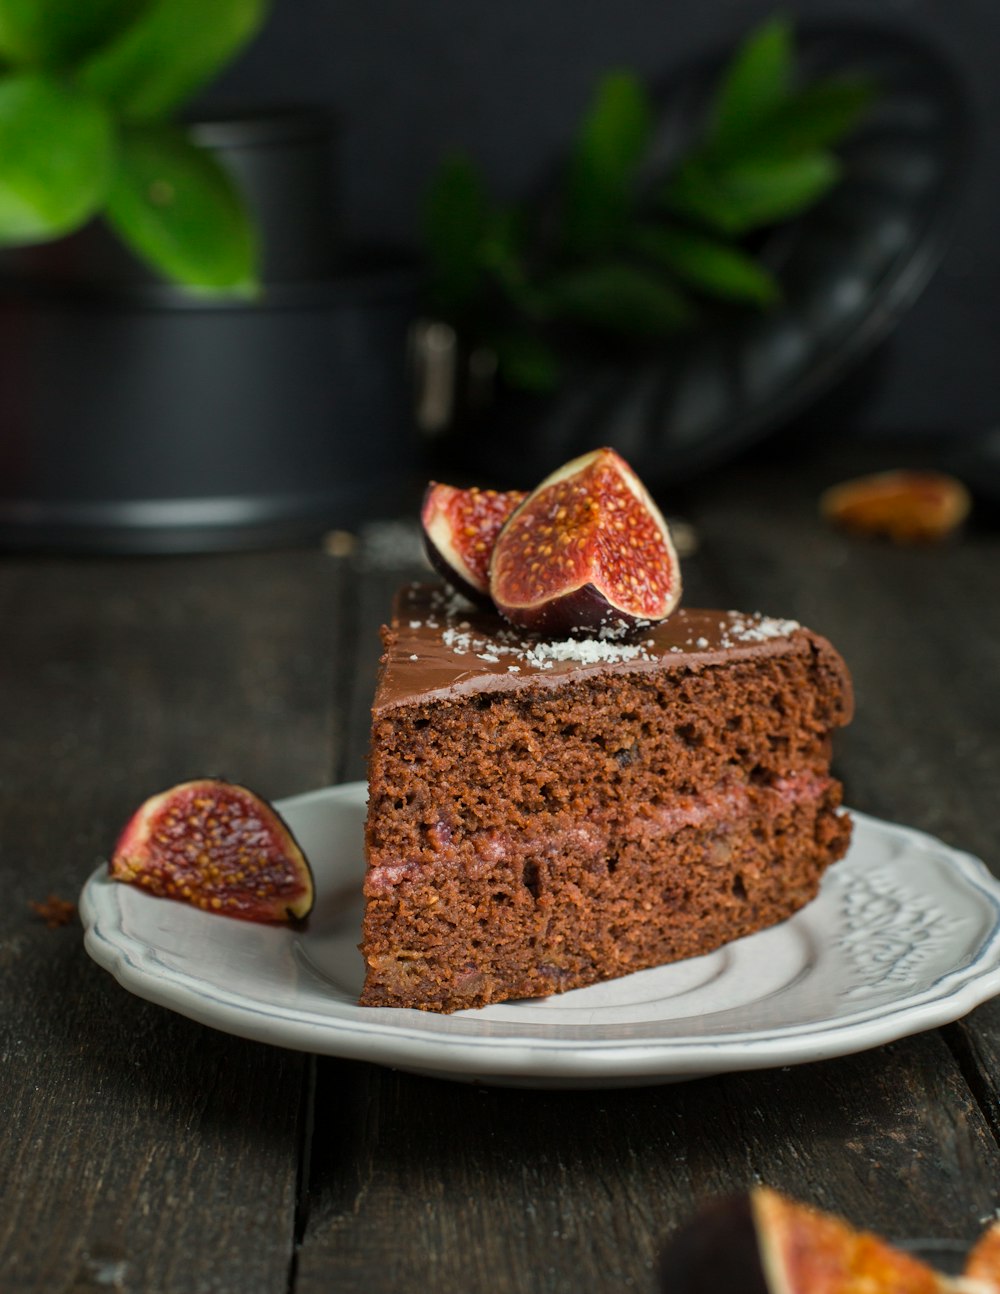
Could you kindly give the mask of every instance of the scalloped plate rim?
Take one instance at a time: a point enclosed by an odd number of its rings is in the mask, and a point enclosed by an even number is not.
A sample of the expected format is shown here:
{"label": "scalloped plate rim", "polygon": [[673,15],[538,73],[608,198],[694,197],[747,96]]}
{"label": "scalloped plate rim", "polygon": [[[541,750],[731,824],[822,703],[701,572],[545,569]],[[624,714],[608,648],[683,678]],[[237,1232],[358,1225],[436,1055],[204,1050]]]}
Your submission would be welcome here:
{"label": "scalloped plate rim", "polygon": [[[966,893],[977,897],[982,913],[993,917],[973,962],[941,975],[919,994],[901,993],[893,1003],[858,1011],[854,1017],[794,1025],[790,1030],[656,1038],[559,1038],[555,1020],[529,1024],[524,1034],[491,1034],[491,1021],[477,1010],[442,1016],[396,1008],[363,1008],[347,1002],[324,1014],[301,1007],[290,1012],[247,990],[239,995],[211,983],[211,965],[177,969],[156,965],[156,942],[145,944],[122,929],[121,891],[125,890],[160,917],[169,904],[109,880],[103,864],[94,871],[80,895],[87,953],[131,993],[224,1032],[287,1048],[368,1061],[445,1078],[536,1086],[605,1086],[672,1081],[706,1075],[795,1064],[848,1055],[953,1021],[1000,992],[1000,883],[981,860],[921,831],[852,810],[857,836],[892,836],[904,842],[906,850],[931,850],[966,883]],[[275,806],[294,829],[301,811],[358,812],[367,792],[364,783],[351,781],[276,801]],[[227,928],[243,924],[201,914],[180,904],[174,904],[182,920],[195,916],[218,925],[223,947]],[[286,948],[309,934],[269,927],[267,935]],[[435,1032],[436,1021],[459,1023],[470,1022],[469,1032]],[[334,863],[322,859],[316,868],[318,892]],[[655,970],[613,981],[616,987]],[[337,995],[324,1000],[329,1009]]]}

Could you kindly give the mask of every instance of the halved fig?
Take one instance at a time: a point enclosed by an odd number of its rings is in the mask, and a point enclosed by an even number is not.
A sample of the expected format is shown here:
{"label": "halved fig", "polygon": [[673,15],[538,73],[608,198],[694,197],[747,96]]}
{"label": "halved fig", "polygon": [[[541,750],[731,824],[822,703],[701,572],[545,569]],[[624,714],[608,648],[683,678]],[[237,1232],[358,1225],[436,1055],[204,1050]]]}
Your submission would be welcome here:
{"label": "halved fig", "polygon": [[607,637],[625,636],[632,629],[664,620],[676,607],[681,593],[680,566],[666,521],[635,473],[615,451],[604,447],[569,462],[548,476],[512,513],[497,538],[490,567],[489,591],[499,612],[515,626],[553,636],[599,633]]}
{"label": "halved fig", "polygon": [[984,1232],[969,1253],[962,1275],[967,1285],[973,1283],[992,1294],[1000,1294],[1000,1222],[994,1222]]}
{"label": "halved fig", "polygon": [[475,603],[488,607],[492,605],[489,593],[489,564],[496,538],[505,521],[526,496],[524,491],[503,492],[475,487],[463,489],[432,481],[424,494],[421,517],[426,552],[432,565],[454,588]]}
{"label": "halved fig", "polygon": [[857,1294],[862,1290],[891,1294],[942,1294],[954,1288],[949,1280],[916,1258],[870,1233],[856,1230],[844,1220],[793,1201],[768,1188],[759,1186],[746,1194],[713,1202],[674,1236],[660,1258],[661,1288],[671,1294]]}
{"label": "halved fig", "polygon": [[314,903],[314,883],[309,863],[286,824],[266,800],[245,787],[219,779],[207,778],[182,783],[144,801],[122,831],[108,866],[111,878],[137,885],[153,895],[179,900],[213,913],[257,922],[274,923],[304,919]]}

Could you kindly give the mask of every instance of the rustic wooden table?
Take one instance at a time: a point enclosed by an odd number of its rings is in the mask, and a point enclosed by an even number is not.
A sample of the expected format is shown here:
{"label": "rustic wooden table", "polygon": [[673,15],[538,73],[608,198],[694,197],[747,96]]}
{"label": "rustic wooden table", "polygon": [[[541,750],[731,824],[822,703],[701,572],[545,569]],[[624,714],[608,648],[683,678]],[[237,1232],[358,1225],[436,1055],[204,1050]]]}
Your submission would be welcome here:
{"label": "rustic wooden table", "polygon": [[[5,891],[0,920],[0,1109],[0,1291],[39,1292],[339,1291],[653,1291],[653,1261],[668,1234],[708,1195],[763,1181],[897,1237],[973,1237],[1000,1202],[1000,1004],[990,1002],[959,1023],[845,1059],[632,1090],[558,1092],[478,1088],[240,1041],[131,996],[86,957],[78,923],[50,928],[30,905],[54,894],[72,900],[134,806],[151,791],[198,773],[228,774],[274,797],[363,775],[369,703],[378,651],[376,633],[397,580],[415,571],[412,527],[371,528],[350,555],[310,550],[166,559],[7,557],[0,559],[0,860]],[[818,489],[845,473],[843,462],[758,460],[667,501],[697,528],[701,548],[685,562],[688,604],[736,606],[796,617],[831,636],[854,669],[859,715],[839,744],[836,763],[853,807],[929,831],[1000,868],[997,812],[1000,787],[1000,533],[975,525],[960,541],[935,549],[894,548],[837,535],[816,518]]]}

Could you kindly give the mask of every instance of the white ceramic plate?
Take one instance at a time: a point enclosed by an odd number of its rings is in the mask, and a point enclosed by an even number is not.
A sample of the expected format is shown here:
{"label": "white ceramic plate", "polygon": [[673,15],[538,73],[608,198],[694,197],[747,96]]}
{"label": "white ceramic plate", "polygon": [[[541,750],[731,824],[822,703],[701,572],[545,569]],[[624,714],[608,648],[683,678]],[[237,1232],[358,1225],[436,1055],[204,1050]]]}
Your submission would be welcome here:
{"label": "white ceramic plate", "polygon": [[980,861],[916,831],[855,813],[854,842],[847,857],[828,872],[818,899],[788,921],[709,955],[542,1000],[505,1003],[446,1016],[406,1009],[358,1007],[364,965],[358,951],[365,785],[352,783],[308,793],[277,804],[315,868],[318,901],[305,931],[266,927],[210,915],[109,880],[103,866],[87,882],[80,901],[88,952],[130,991],[220,1030],[277,1045],[369,1061],[454,1079],[526,1086],[606,1087],[669,1081],[722,1072],[785,1065],[848,1054],[954,1020],[1000,991],[1000,885]]}

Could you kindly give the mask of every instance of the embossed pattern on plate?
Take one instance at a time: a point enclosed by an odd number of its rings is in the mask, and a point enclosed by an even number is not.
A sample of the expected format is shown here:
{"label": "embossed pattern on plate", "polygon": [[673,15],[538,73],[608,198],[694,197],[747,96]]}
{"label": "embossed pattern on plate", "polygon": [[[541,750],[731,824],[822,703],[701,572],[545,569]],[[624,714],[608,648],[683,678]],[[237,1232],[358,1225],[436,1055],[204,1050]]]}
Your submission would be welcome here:
{"label": "embossed pattern on plate", "polygon": [[1000,885],[980,861],[917,831],[858,814],[850,854],[827,873],[819,898],[787,922],[708,955],[542,1000],[505,1003],[446,1016],[416,1011],[356,1006],[364,970],[358,950],[365,786],[355,782],[297,796],[278,804],[313,864],[318,901],[306,931],[276,929],[215,917],[108,880],[104,867],[94,872],[80,896],[88,952],[130,991],[223,1031],[291,1048],[362,1059],[454,1079],[528,1086],[604,1087],[663,1082],[720,1072],[783,1065],[844,1055],[954,1020],[1000,991]]}

